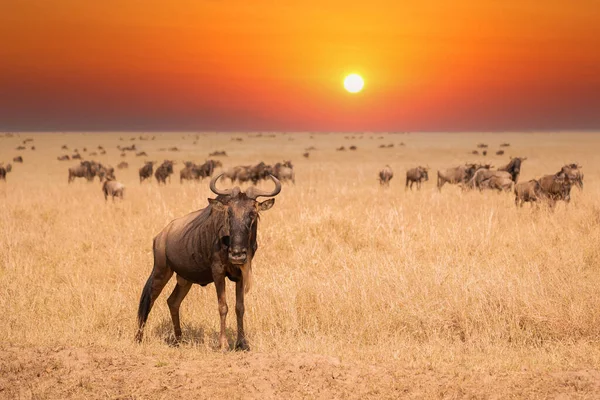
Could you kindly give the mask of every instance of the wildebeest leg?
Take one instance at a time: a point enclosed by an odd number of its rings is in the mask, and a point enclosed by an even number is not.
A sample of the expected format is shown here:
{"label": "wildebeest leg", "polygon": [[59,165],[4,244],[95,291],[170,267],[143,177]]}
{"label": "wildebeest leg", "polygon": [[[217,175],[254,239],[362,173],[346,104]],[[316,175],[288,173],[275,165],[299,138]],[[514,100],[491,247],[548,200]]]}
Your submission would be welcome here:
{"label": "wildebeest leg", "polygon": [[409,179],[407,176],[405,186],[405,190],[407,190],[409,186]]}
{"label": "wildebeest leg", "polygon": [[187,281],[179,276],[177,276],[177,283],[172,293],[169,297],[167,301],[170,311],[173,323],[176,342],[180,341],[182,335],[180,323],[179,312],[180,305],[183,300],[186,296],[192,286],[191,282]]}
{"label": "wildebeest leg", "polygon": [[143,330],[148,318],[148,316],[156,299],[173,274],[173,270],[164,264],[165,260],[160,264],[156,259],[157,256],[155,252],[155,265],[152,272],[145,285],[141,295],[138,313],[138,331],[136,335],[136,341],[141,342],[143,335]]}
{"label": "wildebeest leg", "polygon": [[218,301],[218,306],[220,317],[220,333],[219,337],[220,347],[222,351],[229,349],[229,346],[226,335],[226,318],[228,310],[226,299],[225,280],[225,276],[221,275],[222,276],[216,276],[214,280],[217,293]]}
{"label": "wildebeest leg", "polygon": [[417,183],[417,190],[420,190],[421,186],[421,180],[418,180]]}
{"label": "wildebeest leg", "polygon": [[438,176],[437,185],[438,189],[440,192],[442,187],[445,183],[445,181],[439,174],[438,172]]}
{"label": "wildebeest leg", "polygon": [[235,346],[236,349],[247,351],[250,350],[245,337],[243,322],[245,308],[244,305],[244,288],[243,281],[237,281],[236,284],[236,306],[235,306],[237,321],[237,338]]}

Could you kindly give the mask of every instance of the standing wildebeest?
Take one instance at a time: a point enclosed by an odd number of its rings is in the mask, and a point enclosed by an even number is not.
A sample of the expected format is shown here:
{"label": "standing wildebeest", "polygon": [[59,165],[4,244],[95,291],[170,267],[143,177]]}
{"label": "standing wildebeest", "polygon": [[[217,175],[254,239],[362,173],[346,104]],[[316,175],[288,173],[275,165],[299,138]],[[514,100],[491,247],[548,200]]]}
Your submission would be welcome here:
{"label": "standing wildebeest", "polygon": [[13,158],[13,162],[16,162],[23,163],[23,159],[22,156],[17,156]]}
{"label": "standing wildebeest", "polygon": [[65,155],[57,157],[58,160],[61,161],[65,161],[70,160],[70,157],[68,155]]}
{"label": "standing wildebeest", "polygon": [[4,166],[3,163],[0,163],[0,180],[2,180],[6,181],[6,174],[12,171],[12,167],[11,164],[6,164],[8,165]]}
{"label": "standing wildebeest", "polygon": [[104,182],[102,188],[106,201],[109,195],[112,196],[113,203],[115,197],[119,197],[119,198],[123,199],[124,191],[125,188],[123,184],[114,180],[109,176]]}
{"label": "standing wildebeest", "polygon": [[571,179],[573,184],[575,184],[581,191],[583,188],[583,180],[584,176],[580,169],[583,167],[576,163],[571,163],[573,164],[568,164],[564,166],[561,170],[568,174]]}
{"label": "standing wildebeest", "polygon": [[477,164],[465,164],[457,167],[451,168],[444,170],[438,170],[437,179],[437,184],[438,190],[442,190],[441,189],[445,183],[456,184],[461,183],[465,183],[471,179],[478,166]]}
{"label": "standing wildebeest", "polygon": [[148,161],[146,162],[145,162],[144,166],[139,169],[139,173],[140,183],[141,183],[146,179],[150,179],[153,173],[153,165],[156,163],[153,161]]}
{"label": "standing wildebeest", "polygon": [[428,181],[428,172],[429,168],[420,166],[419,167],[413,168],[407,171],[406,176],[406,182],[405,189],[409,188],[409,182],[411,191],[415,182],[417,185],[417,190],[420,190],[421,185],[422,181]]}
{"label": "standing wildebeest", "polygon": [[390,181],[393,177],[393,172],[390,166],[386,165],[379,173],[379,175],[380,185],[385,186],[389,186]]}
{"label": "standing wildebeest", "polygon": [[123,161],[121,162],[117,165],[118,170],[119,169],[124,169],[128,168],[129,164],[127,162]]}
{"label": "standing wildebeest", "polygon": [[275,177],[271,177],[277,187],[270,193],[251,187],[244,193],[237,187],[225,190],[216,189],[216,183],[223,173],[211,179],[210,189],[219,196],[215,199],[208,199],[209,205],[205,208],[174,220],[155,237],[153,242],[154,264],[152,272],[143,289],[138,310],[138,330],[135,340],[142,341],[143,329],[155,300],[175,272],[177,276],[177,285],[167,301],[170,311],[174,328],[175,337],[178,342],[182,335],[179,316],[180,305],[194,283],[204,286],[214,282],[217,291],[220,320],[220,344],[222,351],[229,348],[225,330],[228,307],[226,302],[225,277],[236,283],[236,311],[238,332],[235,347],[245,350],[249,349],[245,336],[243,324],[244,308],[244,294],[248,292],[251,286],[252,272],[252,261],[257,249],[257,229],[259,212],[270,209],[275,202],[273,198],[260,203],[255,200],[259,197],[275,197],[281,190],[281,184]]}
{"label": "standing wildebeest", "polygon": [[533,179],[531,181],[519,183],[514,185],[515,201],[515,205],[522,207],[524,202],[536,202],[542,199],[543,193],[540,184],[537,180]]}
{"label": "standing wildebeest", "polygon": [[93,181],[95,174],[93,170],[92,164],[88,161],[82,161],[80,164],[74,167],[70,167],[68,170],[68,183],[71,183],[77,177],[84,178],[90,182]]}
{"label": "standing wildebeest", "polygon": [[166,184],[167,178],[168,178],[170,183],[170,175],[173,174],[173,169],[174,161],[170,160],[165,160],[156,170],[154,174],[156,179],[159,184],[161,183]]}
{"label": "standing wildebeest", "polygon": [[553,175],[546,175],[540,178],[538,181],[541,187],[544,197],[547,201],[550,207],[553,208],[558,200],[562,200],[569,204],[572,185],[577,183],[577,173],[568,165],[562,167],[560,171]]}
{"label": "standing wildebeest", "polygon": [[203,165],[195,166],[196,180],[200,179],[201,180],[206,177],[210,177],[213,175],[215,168],[223,164],[219,161],[215,160],[207,160]]}
{"label": "standing wildebeest", "polygon": [[114,175],[114,168],[110,166],[105,166],[99,163],[92,162],[92,169],[95,174],[99,179],[101,183],[104,179],[109,179],[114,180],[116,179]]}
{"label": "standing wildebeest", "polygon": [[295,184],[295,174],[291,160],[281,163],[279,162],[274,165],[272,174],[276,177],[282,182],[288,181],[288,180]]}
{"label": "standing wildebeest", "polygon": [[510,162],[506,165],[502,167],[498,168],[498,171],[504,171],[510,173],[512,181],[516,184],[519,178],[521,165],[523,161],[527,160],[527,157],[511,157]]}
{"label": "standing wildebeest", "polygon": [[180,172],[180,183],[183,183],[183,180],[197,180],[199,179],[197,170],[198,166],[195,164],[191,162],[186,162],[184,167]]}

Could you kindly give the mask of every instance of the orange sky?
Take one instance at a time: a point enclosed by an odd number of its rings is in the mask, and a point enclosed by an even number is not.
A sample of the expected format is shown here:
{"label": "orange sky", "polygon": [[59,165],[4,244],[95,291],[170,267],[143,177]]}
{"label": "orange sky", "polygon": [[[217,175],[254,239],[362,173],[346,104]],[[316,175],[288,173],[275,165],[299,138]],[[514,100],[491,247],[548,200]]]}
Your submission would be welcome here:
{"label": "orange sky", "polygon": [[[179,0],[175,1],[131,0],[11,0],[3,2],[0,17],[0,130],[224,130],[351,131],[600,129],[600,2],[596,0],[561,1],[518,0],[418,1],[369,1]],[[351,72],[359,72],[366,81],[365,91],[357,95],[346,94],[341,85],[344,75]]]}

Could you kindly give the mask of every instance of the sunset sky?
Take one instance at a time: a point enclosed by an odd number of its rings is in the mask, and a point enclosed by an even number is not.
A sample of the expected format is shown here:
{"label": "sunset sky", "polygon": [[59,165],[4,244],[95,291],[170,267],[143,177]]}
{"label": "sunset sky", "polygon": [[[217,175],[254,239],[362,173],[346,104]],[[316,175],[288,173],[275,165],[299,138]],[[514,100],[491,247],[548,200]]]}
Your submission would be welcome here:
{"label": "sunset sky", "polygon": [[[459,131],[600,129],[600,0],[456,0],[389,1],[177,0],[168,1],[138,0],[3,0],[0,11],[0,130],[56,130],[353,131]],[[361,93],[351,94],[342,89],[343,78],[352,71],[363,76],[366,86]]]}

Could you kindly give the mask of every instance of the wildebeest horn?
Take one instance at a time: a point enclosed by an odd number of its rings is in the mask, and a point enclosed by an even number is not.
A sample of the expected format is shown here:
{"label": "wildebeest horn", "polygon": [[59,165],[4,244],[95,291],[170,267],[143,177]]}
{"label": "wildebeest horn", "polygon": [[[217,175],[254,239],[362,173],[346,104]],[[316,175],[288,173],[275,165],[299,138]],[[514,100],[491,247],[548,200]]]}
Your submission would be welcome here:
{"label": "wildebeest horn", "polygon": [[267,192],[262,190],[255,187],[250,187],[246,192],[247,197],[252,199],[256,199],[259,197],[273,197],[280,193],[282,187],[280,181],[274,176],[270,174],[270,178],[274,181],[275,185],[275,189],[271,192]]}
{"label": "wildebeest horn", "polygon": [[210,188],[212,192],[218,195],[227,195],[231,194],[232,189],[228,189],[220,190],[216,188],[216,182],[220,177],[224,175],[224,173],[222,173],[212,178],[210,184]]}

